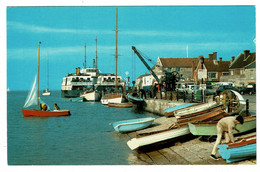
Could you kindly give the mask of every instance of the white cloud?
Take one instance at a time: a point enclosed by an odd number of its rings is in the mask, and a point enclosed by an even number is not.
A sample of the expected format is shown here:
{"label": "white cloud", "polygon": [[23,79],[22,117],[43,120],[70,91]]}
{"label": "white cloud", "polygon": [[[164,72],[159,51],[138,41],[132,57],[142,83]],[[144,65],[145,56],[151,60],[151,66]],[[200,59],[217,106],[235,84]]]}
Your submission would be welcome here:
{"label": "white cloud", "polygon": [[[59,28],[55,28],[40,26],[35,25],[31,24],[26,24],[18,22],[14,22],[10,21],[7,23],[9,29],[18,29],[19,31],[23,31],[35,33],[63,33],[80,34],[96,34],[102,31],[99,30],[95,30],[81,29],[73,29]],[[111,31],[104,31],[103,29],[102,33],[105,34],[112,34]]]}

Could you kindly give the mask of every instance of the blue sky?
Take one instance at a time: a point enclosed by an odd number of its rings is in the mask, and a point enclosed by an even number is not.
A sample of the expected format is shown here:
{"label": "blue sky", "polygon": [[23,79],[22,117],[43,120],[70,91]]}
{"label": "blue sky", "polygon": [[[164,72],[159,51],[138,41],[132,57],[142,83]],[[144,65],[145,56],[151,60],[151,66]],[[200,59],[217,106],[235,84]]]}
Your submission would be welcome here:
{"label": "blue sky", "polygon": [[[115,23],[116,7],[103,7],[98,6],[94,7],[7,7],[7,88],[14,90],[29,90],[35,74],[37,70],[37,64],[38,42],[42,41],[41,48],[40,89],[46,88],[46,57],[48,51],[49,65],[49,88],[52,90],[60,90],[62,78],[68,73],[73,73],[76,67],[82,67],[84,60],[84,45],[86,42],[87,48],[87,67],[91,66],[95,57],[95,39],[97,36],[98,42],[98,68],[104,73],[115,73],[115,57],[113,56],[115,52]],[[188,57],[197,57],[201,55],[207,58],[209,53],[215,52],[225,60],[230,60],[231,56],[235,56],[247,49],[252,52],[256,51],[254,41],[256,33],[255,24],[255,6],[154,6],[136,7],[118,7],[118,52],[120,55],[118,61],[118,74],[125,78],[127,70],[131,78],[135,78],[148,71],[138,58],[134,56],[130,46],[135,46],[155,62],[158,57],[187,57],[186,47],[188,46]],[[149,63],[150,67],[155,64]]]}

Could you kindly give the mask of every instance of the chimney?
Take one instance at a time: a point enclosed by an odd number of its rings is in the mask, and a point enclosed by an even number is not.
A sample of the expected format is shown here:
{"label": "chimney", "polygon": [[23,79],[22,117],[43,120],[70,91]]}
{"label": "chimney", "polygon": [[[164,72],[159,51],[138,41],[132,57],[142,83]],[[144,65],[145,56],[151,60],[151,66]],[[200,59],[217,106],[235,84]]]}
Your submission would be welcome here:
{"label": "chimney", "polygon": [[213,54],[208,54],[208,56],[209,60],[213,60]]}
{"label": "chimney", "polygon": [[244,60],[248,57],[250,50],[244,50]]}
{"label": "chimney", "polygon": [[213,52],[213,60],[217,60],[217,52]]}
{"label": "chimney", "polygon": [[232,58],[232,63],[235,59],[235,56],[230,57]]}
{"label": "chimney", "polygon": [[219,57],[219,61],[222,62],[222,57]]}

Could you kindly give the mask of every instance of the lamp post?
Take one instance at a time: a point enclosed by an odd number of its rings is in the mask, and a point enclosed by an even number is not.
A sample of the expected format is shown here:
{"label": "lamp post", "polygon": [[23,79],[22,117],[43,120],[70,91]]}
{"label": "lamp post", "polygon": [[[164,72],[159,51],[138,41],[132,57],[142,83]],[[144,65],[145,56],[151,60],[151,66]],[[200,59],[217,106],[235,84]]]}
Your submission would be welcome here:
{"label": "lamp post", "polygon": [[[202,72],[203,72],[203,71],[204,57],[202,56],[200,56],[200,60]],[[204,102],[204,88],[202,87],[201,92],[201,101]],[[201,85],[201,87],[203,83],[203,78],[202,76]]]}

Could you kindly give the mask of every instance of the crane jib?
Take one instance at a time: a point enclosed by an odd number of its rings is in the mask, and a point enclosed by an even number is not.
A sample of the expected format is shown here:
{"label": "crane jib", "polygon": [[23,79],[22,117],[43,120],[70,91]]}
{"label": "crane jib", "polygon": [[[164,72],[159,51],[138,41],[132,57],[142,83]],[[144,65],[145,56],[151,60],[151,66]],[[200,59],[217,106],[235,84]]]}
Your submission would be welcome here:
{"label": "crane jib", "polygon": [[160,81],[156,74],[155,74],[151,68],[146,62],[141,55],[136,49],[133,45],[132,48],[132,49],[139,58],[150,72],[159,84],[160,82]]}

